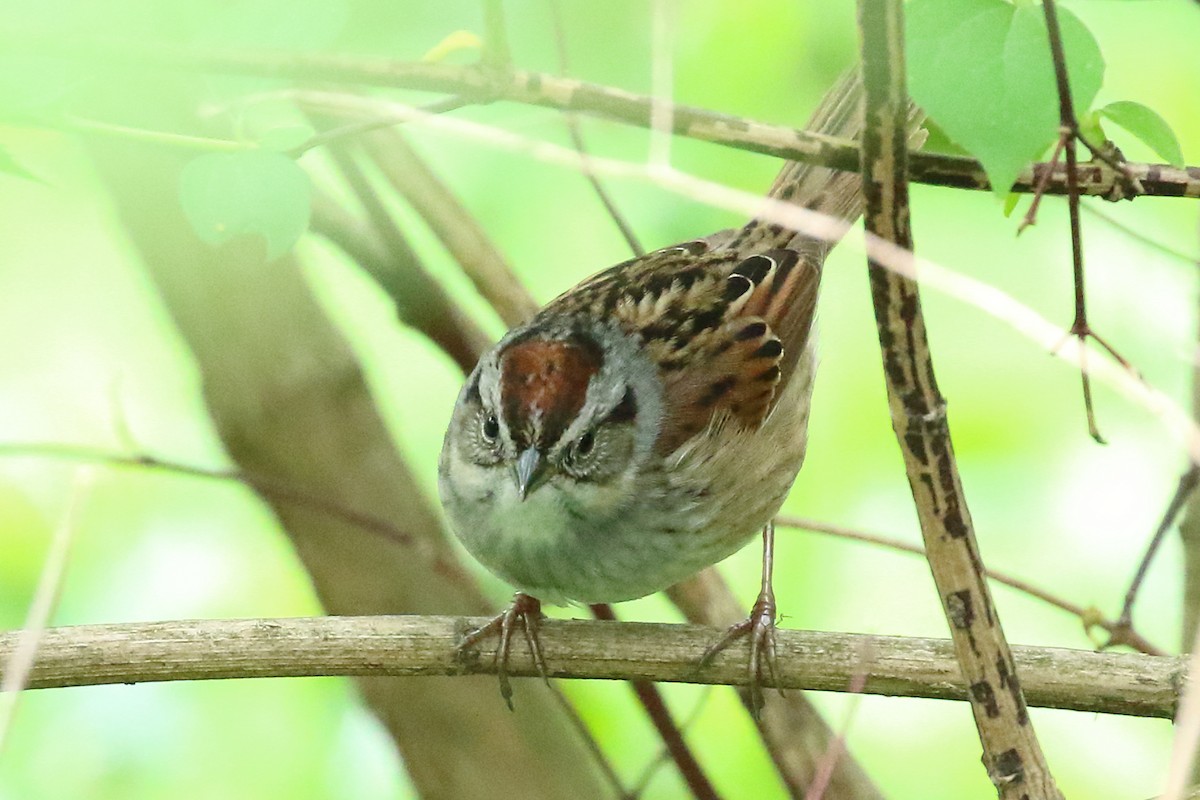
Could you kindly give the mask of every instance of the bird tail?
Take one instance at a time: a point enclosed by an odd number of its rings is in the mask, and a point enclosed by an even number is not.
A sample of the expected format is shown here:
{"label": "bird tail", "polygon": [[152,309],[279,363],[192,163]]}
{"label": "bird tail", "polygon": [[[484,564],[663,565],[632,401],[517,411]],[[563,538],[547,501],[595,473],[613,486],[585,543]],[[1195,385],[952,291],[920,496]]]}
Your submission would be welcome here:
{"label": "bird tail", "polygon": [[[863,212],[861,176],[857,168],[842,170],[799,161],[789,161],[783,166],[768,194],[771,199],[783,200],[852,224]],[[863,88],[860,70],[856,67],[845,72],[825,96],[805,127],[808,132],[842,141],[860,141],[863,133]],[[820,264],[836,240],[819,239],[793,231],[761,217],[756,217],[734,235],[728,245],[743,248],[789,247],[811,256]],[[924,132],[918,129],[924,116],[916,106],[910,106],[911,144],[918,146],[925,140]]]}

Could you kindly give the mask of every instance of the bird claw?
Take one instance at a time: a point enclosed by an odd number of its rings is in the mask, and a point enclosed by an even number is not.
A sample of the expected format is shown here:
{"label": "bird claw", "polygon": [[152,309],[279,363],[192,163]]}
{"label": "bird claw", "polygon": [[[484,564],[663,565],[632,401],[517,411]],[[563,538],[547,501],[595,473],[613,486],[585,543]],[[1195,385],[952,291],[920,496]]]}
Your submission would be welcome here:
{"label": "bird claw", "polygon": [[747,618],[729,627],[721,638],[706,650],[700,661],[700,667],[707,667],[716,655],[741,638],[747,638],[749,642],[749,654],[747,662],[747,684],[751,713],[757,720],[764,703],[762,689],[764,669],[770,682],[782,696],[783,690],[779,688],[776,648],[776,606],[773,593],[769,588],[760,593]]}
{"label": "bird claw", "polygon": [[549,686],[549,678],[538,634],[538,624],[544,617],[539,599],[523,593],[516,593],[509,607],[480,628],[466,634],[455,650],[461,654],[474,647],[487,637],[498,634],[500,641],[493,660],[499,681],[501,695],[510,711],[514,710],[513,693],[508,673],[508,665],[511,641],[517,625],[521,624],[536,669]]}

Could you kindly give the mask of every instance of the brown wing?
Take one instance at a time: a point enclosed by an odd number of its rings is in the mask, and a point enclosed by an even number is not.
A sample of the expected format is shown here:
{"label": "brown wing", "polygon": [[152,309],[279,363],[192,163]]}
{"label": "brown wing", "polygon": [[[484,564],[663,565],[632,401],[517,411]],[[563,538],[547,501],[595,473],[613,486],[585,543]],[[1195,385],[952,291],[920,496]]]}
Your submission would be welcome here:
{"label": "brown wing", "polygon": [[647,354],[659,367],[664,386],[666,414],[655,449],[668,454],[717,419],[726,419],[750,428],[758,427],[773,408],[781,387],[787,384],[808,341],[814,313],[819,279],[818,267],[792,250],[775,249],[748,256],[697,241],[659,251],[606,270],[552,302],[543,313],[562,314],[580,313],[614,319],[626,330],[641,337]]}

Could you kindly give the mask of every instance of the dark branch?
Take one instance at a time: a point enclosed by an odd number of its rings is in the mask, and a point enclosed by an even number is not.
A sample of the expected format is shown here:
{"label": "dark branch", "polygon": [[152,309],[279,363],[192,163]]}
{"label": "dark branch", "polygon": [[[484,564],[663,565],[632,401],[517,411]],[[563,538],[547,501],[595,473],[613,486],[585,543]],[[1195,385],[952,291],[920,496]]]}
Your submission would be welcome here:
{"label": "dark branch", "polygon": [[[869,273],[893,426],[902,451],[931,570],[944,609],[960,667],[971,688],[970,701],[989,777],[1003,800],[1054,800],[1060,796],[1029,718],[1018,675],[1025,676],[1016,665],[992,601],[957,467],[947,422],[945,402],[938,389],[916,282],[870,261]],[[910,252],[913,248],[908,200],[907,124],[908,100],[904,83],[903,12],[900,0],[859,0],[858,11],[865,90],[866,128],[863,140],[863,189],[866,205],[864,220],[869,232]]]}

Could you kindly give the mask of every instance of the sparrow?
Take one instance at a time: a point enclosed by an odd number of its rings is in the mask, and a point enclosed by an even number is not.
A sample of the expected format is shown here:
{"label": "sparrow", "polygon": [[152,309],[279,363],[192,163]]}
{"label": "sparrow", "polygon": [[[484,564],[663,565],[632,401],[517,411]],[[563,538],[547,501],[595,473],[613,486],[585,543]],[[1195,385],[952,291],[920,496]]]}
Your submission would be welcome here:
{"label": "sparrow", "polygon": [[[706,659],[738,637],[750,636],[749,684],[755,693],[763,662],[773,674],[775,603],[771,585],[773,519],[787,495],[804,460],[815,367],[814,322],[822,265],[830,244],[756,218],[744,227],[664,248],[611,267],[563,293],[483,355],[458,395],[439,461],[439,493],[453,531],[472,556],[518,591],[512,608],[463,640],[463,648],[499,631],[501,692],[512,705],[504,666],[513,629],[523,622],[540,671],[546,673],[535,631],[541,603],[619,603],[655,593],[722,560],[764,532],[763,584],[751,614],[708,651]],[[780,176],[771,194],[847,220],[862,213],[858,174],[791,163]],[[858,81],[849,78],[815,119],[817,129],[849,137],[861,130]]]}

